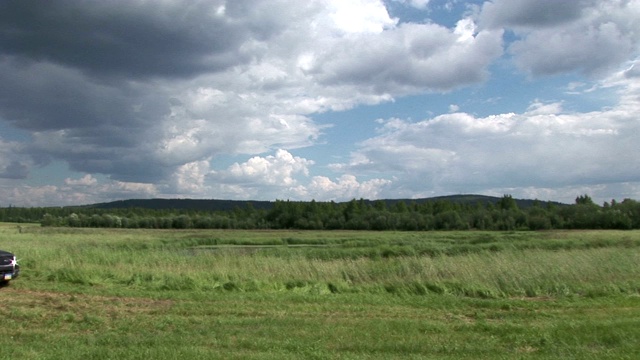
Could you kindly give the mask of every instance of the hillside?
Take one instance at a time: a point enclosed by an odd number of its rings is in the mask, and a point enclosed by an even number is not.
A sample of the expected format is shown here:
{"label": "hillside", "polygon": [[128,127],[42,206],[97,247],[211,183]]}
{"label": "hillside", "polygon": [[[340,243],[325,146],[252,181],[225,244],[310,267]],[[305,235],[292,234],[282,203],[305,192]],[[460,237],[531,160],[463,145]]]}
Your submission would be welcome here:
{"label": "hillside", "polygon": [[273,206],[273,202],[267,201],[247,201],[208,199],[165,199],[157,198],[155,199],[137,199],[123,200],[104,203],[100,203],[83,206],[88,208],[109,209],[140,208],[144,209],[163,210],[189,210],[212,211],[227,211],[239,208],[244,208],[251,206],[256,209],[270,210]]}
{"label": "hillside", "polygon": [[[239,208],[245,208],[249,206],[255,209],[268,210],[272,209],[275,203],[274,201],[258,201],[250,200],[246,201],[238,200],[200,199],[165,199],[158,198],[154,199],[133,199],[87,205],[82,207],[102,209],[111,209],[136,208],[160,210],[166,209],[181,210],[222,211],[227,211]],[[454,195],[415,199],[394,199],[372,200],[363,200],[367,203],[372,204],[377,201],[384,201],[388,207],[399,202],[423,204],[429,202],[436,202],[440,201],[464,204],[495,204],[502,198],[482,195],[464,194],[466,195]],[[536,204],[536,200],[526,199],[514,199],[520,209],[526,209]],[[555,205],[560,206],[567,205],[559,202],[550,202]]]}

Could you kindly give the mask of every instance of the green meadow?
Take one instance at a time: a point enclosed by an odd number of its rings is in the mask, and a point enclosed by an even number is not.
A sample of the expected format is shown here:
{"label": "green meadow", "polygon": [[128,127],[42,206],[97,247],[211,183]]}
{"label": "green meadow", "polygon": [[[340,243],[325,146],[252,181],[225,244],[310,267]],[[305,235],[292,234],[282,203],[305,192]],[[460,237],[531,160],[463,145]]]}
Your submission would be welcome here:
{"label": "green meadow", "polygon": [[640,231],[598,231],[488,232],[474,231],[426,232],[180,230],[56,228],[2,223],[0,227],[0,249],[15,252],[22,268],[21,276],[0,290],[1,312],[0,342],[2,359],[473,359],[640,359]]}

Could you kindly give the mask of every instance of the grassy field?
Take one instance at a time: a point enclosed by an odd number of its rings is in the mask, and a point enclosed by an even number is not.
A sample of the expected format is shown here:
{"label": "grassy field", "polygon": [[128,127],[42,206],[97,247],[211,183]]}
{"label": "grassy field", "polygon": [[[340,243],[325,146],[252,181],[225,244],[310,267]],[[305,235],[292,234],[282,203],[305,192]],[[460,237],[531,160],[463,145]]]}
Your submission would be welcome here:
{"label": "grassy field", "polygon": [[1,359],[342,359],[505,358],[640,359],[640,231],[510,232],[417,232],[185,231],[50,228],[0,223],[0,249],[16,252],[23,270],[20,278],[0,290],[2,325],[0,329]]}

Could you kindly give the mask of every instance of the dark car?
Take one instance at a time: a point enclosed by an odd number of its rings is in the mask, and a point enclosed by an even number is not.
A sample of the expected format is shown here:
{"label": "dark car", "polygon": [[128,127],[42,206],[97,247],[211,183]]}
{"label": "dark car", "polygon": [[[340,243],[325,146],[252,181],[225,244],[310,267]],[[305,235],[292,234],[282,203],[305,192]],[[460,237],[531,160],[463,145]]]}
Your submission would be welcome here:
{"label": "dark car", "polygon": [[5,284],[19,276],[20,268],[17,262],[16,258],[14,254],[9,252],[0,250],[0,284]]}

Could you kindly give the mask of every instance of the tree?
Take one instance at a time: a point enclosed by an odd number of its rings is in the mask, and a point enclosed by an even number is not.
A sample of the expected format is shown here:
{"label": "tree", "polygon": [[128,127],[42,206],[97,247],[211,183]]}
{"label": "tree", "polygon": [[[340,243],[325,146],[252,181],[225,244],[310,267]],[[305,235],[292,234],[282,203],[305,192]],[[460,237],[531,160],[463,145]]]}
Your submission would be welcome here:
{"label": "tree", "polygon": [[515,200],[511,195],[509,195],[505,194],[498,202],[497,204],[498,208],[502,209],[503,210],[514,210],[518,209],[518,206]]}
{"label": "tree", "polygon": [[59,226],[59,219],[56,217],[52,215],[47,213],[46,215],[45,213],[41,221],[41,226],[45,227],[50,226]]}
{"label": "tree", "polygon": [[595,204],[591,198],[591,197],[586,194],[585,194],[577,197],[576,196],[575,203],[577,205],[595,205]]}

